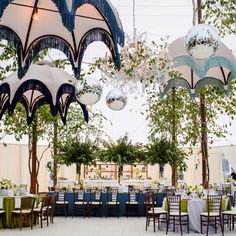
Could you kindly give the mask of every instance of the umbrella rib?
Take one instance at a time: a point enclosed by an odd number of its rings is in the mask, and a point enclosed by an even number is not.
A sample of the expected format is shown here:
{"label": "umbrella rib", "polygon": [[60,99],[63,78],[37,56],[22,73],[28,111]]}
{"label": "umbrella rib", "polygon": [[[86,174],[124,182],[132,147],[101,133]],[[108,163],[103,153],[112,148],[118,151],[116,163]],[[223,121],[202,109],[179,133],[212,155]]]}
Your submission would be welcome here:
{"label": "umbrella rib", "polygon": [[220,69],[223,76],[224,82],[225,85],[227,82],[225,74],[223,69],[220,65]]}
{"label": "umbrella rib", "polygon": [[74,46],[75,52],[74,51],[75,55],[75,58],[77,58],[78,53],[77,49],[75,35],[73,30],[71,33]]}
{"label": "umbrella rib", "polygon": [[39,0],[35,0],[35,2],[31,16],[31,17],[28,28],[26,38],[25,45],[23,51],[23,53],[24,57],[27,49],[28,40],[30,35],[30,34],[32,26],[34,13],[35,13],[35,10],[37,7]]}
{"label": "umbrella rib", "polygon": [[194,87],[193,74],[193,69],[191,69],[191,89],[195,88]]}
{"label": "umbrella rib", "polygon": [[[95,17],[86,16],[77,14],[74,16],[93,20],[101,21],[105,21],[104,19],[100,19]],[[17,3],[13,3],[13,2],[9,4],[25,7],[30,8],[34,8],[34,7],[29,5]],[[37,8],[40,10],[42,10],[52,12],[58,13],[60,12],[55,10],[39,7]]]}

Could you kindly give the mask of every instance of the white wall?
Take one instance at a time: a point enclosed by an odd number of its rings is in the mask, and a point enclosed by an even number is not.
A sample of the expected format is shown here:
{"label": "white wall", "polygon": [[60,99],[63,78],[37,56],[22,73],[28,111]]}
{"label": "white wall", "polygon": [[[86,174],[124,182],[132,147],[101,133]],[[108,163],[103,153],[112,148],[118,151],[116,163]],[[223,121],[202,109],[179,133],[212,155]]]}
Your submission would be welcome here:
{"label": "white wall", "polygon": [[[18,184],[26,184],[30,185],[30,178],[28,168],[28,150],[27,145],[11,144],[7,144],[7,147],[5,147],[0,143],[0,179],[5,178],[11,179],[13,183]],[[216,183],[223,182],[222,159],[223,157],[228,159],[231,165],[236,169],[236,146],[221,146],[215,147],[209,150],[210,178],[210,183],[218,182]],[[187,159],[188,171],[184,175],[185,180],[187,184],[200,184],[202,179],[201,174],[201,157],[199,154],[199,149],[195,148],[191,156]],[[44,155],[43,159],[42,159],[38,178],[40,186],[40,191],[45,191],[49,185],[49,174],[45,168],[47,161],[51,160],[51,155],[50,150],[47,150]],[[64,166],[60,167],[58,177],[65,177],[71,180],[76,180],[76,172],[75,165],[68,167]],[[148,166],[148,176],[155,180],[159,180],[159,170],[158,166]],[[164,178],[171,179],[171,170],[170,166],[166,165],[164,173]],[[38,156],[41,156],[42,151],[47,147],[39,144],[38,149]],[[196,164],[198,166],[196,169]],[[83,170],[82,175],[83,177]]]}

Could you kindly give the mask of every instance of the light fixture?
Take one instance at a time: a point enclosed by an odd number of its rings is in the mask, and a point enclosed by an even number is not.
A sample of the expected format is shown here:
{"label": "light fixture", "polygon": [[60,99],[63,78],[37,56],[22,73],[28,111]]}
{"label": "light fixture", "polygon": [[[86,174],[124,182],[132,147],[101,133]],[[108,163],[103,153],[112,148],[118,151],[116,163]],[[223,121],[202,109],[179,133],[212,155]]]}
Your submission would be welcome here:
{"label": "light fixture", "polygon": [[121,110],[122,109],[126,106],[127,102],[127,98],[123,91],[122,91],[119,89],[116,88],[112,90],[107,94],[106,99],[107,106],[111,109],[115,111]]}
{"label": "light fixture", "polygon": [[194,26],[193,26],[187,34],[185,40],[185,44],[187,52],[192,56],[197,59],[208,59],[208,58],[216,53],[218,49],[220,42],[220,38],[218,32],[211,26],[204,24],[199,24]]}
{"label": "light fixture", "polygon": [[75,95],[78,101],[79,102],[85,105],[92,105],[96,103],[100,100],[102,93],[102,87],[99,81],[94,78],[90,76],[86,76],[81,82],[81,80],[76,83],[75,88]]}
{"label": "light fixture", "polygon": [[37,7],[34,9],[33,18],[34,20],[38,20],[39,16],[38,12],[38,8]]}

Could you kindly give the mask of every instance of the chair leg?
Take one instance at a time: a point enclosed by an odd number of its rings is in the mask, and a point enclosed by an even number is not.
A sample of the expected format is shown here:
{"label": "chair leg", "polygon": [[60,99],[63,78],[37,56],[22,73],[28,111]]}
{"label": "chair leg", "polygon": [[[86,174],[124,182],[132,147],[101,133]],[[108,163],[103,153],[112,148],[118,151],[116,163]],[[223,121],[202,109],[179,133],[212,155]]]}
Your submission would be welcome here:
{"label": "chair leg", "polygon": [[126,203],[126,216],[128,219],[128,205]]}
{"label": "chair leg", "polygon": [[155,226],[156,223],[155,218],[155,214],[153,217],[153,221],[154,233],[156,231]]}
{"label": "chair leg", "polygon": [[43,222],[42,215],[42,211],[40,214],[40,220],[41,228],[43,228]]}
{"label": "chair leg", "polygon": [[207,231],[206,236],[208,236],[209,228],[209,224],[210,222],[208,217],[207,227]]}
{"label": "chair leg", "polygon": [[117,207],[117,217],[118,219],[120,214],[119,211],[119,204]]}
{"label": "chair leg", "polygon": [[224,236],[224,229],[221,217],[220,216],[220,220],[219,218],[221,228],[222,234]]}
{"label": "chair leg", "polygon": [[200,224],[201,228],[201,234],[203,234],[203,231],[202,222],[203,224],[202,220],[202,216],[200,216],[200,220],[201,226]]}
{"label": "chair leg", "polygon": [[180,222],[180,226],[181,236],[183,235],[182,224],[182,218],[181,215],[179,220]]}
{"label": "chair leg", "polygon": [[187,214],[187,225],[188,235],[189,233],[189,216]]}
{"label": "chair leg", "polygon": [[168,234],[169,224],[169,219],[170,221],[169,216],[167,216],[167,223],[166,234]]}

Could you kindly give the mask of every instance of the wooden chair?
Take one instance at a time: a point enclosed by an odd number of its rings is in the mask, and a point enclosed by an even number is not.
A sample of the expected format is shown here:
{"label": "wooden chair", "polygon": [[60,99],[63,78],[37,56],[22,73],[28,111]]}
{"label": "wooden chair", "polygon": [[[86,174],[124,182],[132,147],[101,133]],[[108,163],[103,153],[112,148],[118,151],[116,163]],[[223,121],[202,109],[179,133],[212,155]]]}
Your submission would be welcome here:
{"label": "wooden chair", "polygon": [[207,199],[207,212],[201,213],[200,220],[201,218],[201,233],[203,233],[203,226],[207,226],[207,230],[206,235],[208,235],[210,223],[214,223],[215,233],[217,233],[217,225],[220,225],[222,234],[224,235],[224,231],[222,219],[222,196],[209,196],[208,194]]}
{"label": "wooden chair", "polygon": [[101,218],[103,214],[102,199],[102,194],[101,190],[90,190],[90,197],[88,207],[88,217],[92,216],[91,215],[92,210],[94,209],[96,210],[97,208],[100,212],[100,216]]}
{"label": "wooden chair", "polygon": [[130,211],[135,210],[136,210],[138,216],[140,217],[140,206],[139,197],[140,193],[137,189],[137,191],[129,191],[128,194],[128,201],[126,203],[126,217],[128,217]]}
{"label": "wooden chair", "polygon": [[48,216],[50,217],[50,221],[53,225],[54,221],[55,212],[56,206],[55,208],[56,202],[56,194],[53,194],[49,196],[49,201],[48,212]]}
{"label": "wooden chair", "polygon": [[66,201],[66,190],[64,189],[60,190],[59,189],[56,193],[56,199],[55,208],[56,210],[60,208],[61,206],[64,210],[64,214],[66,219],[67,218],[68,208],[68,201]]}
{"label": "wooden chair", "polygon": [[166,202],[168,211],[167,218],[167,225],[166,234],[168,234],[169,226],[171,224],[173,224],[173,230],[175,233],[176,226],[180,226],[180,230],[182,236],[183,234],[183,226],[186,226],[187,228],[188,234],[189,232],[189,214],[186,212],[182,212],[181,209],[181,204],[182,206],[181,200],[181,196],[179,195],[175,196],[167,196],[166,198]]}
{"label": "wooden chair", "polygon": [[21,205],[19,210],[16,210],[12,211],[12,229],[13,227],[14,217],[19,217],[20,230],[22,230],[22,226],[25,222],[26,225],[30,223],[31,229],[33,229],[33,212],[35,201],[35,197],[22,197],[21,200]]}
{"label": "wooden chair", "polygon": [[37,219],[38,223],[39,222],[39,218],[40,220],[41,228],[43,228],[43,221],[46,221],[47,223],[47,227],[49,224],[49,210],[50,196],[47,196],[43,197],[39,208],[34,208],[33,211],[34,214]]}
{"label": "wooden chair", "polygon": [[117,218],[119,218],[120,204],[119,200],[118,199],[118,189],[112,189],[107,191],[106,204],[106,218],[109,214],[109,209],[115,209],[117,214]]}
{"label": "wooden chair", "polygon": [[83,190],[79,190],[73,189],[73,210],[72,219],[76,214],[77,210],[82,209],[83,211],[83,215],[85,219],[87,208],[87,202],[85,200],[85,191]]}
{"label": "wooden chair", "polygon": [[6,214],[4,210],[2,209],[0,209],[0,219],[2,223],[3,229],[4,227]]}
{"label": "wooden chair", "polygon": [[159,227],[159,223],[167,223],[167,211],[166,211],[161,208],[159,208],[155,207],[156,203],[155,204],[155,199],[154,192],[149,191],[151,192],[145,192],[145,204],[146,222],[146,231],[150,224],[150,222],[153,222],[153,228],[155,233],[156,229],[156,223],[158,223],[158,229]]}

